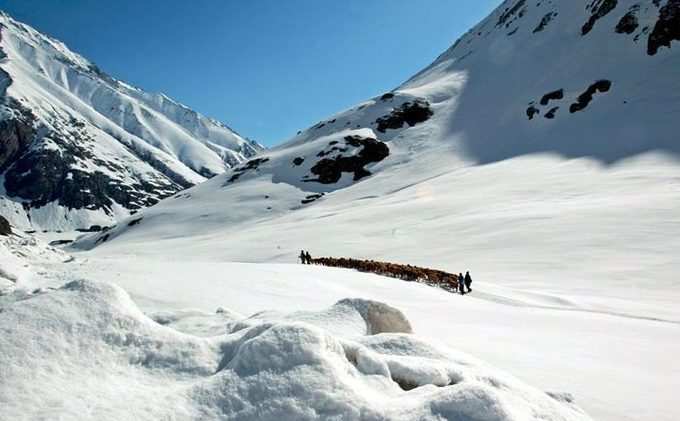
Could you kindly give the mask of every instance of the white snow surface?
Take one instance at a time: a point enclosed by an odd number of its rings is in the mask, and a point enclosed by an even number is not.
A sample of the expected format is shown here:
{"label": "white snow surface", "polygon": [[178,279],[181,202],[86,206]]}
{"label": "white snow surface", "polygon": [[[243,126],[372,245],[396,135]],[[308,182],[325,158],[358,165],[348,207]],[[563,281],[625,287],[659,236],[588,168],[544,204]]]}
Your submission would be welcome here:
{"label": "white snow surface", "polygon": [[334,332],[334,324],[346,325],[347,319],[361,320],[362,308],[381,307],[377,317],[404,317],[395,309],[364,300],[345,300],[316,315],[325,321],[319,324],[312,313],[235,326],[217,336],[199,337],[162,326],[144,315],[124,291],[113,284],[73,281],[60,288],[24,296],[3,306],[0,321],[0,368],[3,380],[0,384],[0,404],[7,419],[144,419],[323,420],[386,420],[589,420],[587,416],[561,395],[550,396],[464,354],[431,344],[403,332],[369,334],[370,323],[355,323],[355,329]]}

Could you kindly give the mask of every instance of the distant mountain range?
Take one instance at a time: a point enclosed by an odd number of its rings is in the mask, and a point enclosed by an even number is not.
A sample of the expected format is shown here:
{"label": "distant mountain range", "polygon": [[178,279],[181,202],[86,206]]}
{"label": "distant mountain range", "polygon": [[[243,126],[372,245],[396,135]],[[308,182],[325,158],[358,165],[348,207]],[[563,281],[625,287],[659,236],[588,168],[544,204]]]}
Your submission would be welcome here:
{"label": "distant mountain range", "polygon": [[163,95],[148,93],[109,76],[88,60],[68,49],[65,45],[2,13],[0,17],[0,212],[18,226],[28,229],[86,229],[94,225],[105,225],[184,189],[225,171],[263,150],[262,146],[241,136],[222,123],[206,117]]}

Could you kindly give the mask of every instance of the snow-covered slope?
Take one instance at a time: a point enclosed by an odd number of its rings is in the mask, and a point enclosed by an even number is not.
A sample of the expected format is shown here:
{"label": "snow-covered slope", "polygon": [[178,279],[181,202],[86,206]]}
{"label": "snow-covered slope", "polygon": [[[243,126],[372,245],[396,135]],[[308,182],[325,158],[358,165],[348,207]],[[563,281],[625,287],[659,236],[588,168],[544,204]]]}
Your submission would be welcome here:
{"label": "snow-covered slope", "polygon": [[93,225],[109,225],[112,221],[226,170],[259,152],[262,146],[245,139],[221,123],[203,116],[163,95],[148,93],[110,77],[86,59],[71,51],[63,44],[0,12],[0,212],[20,226],[49,229],[87,228]]}
{"label": "snow-covered slope", "polygon": [[[299,133],[296,137],[223,175],[175,195],[101,233],[77,242],[93,258],[138,259],[145,269],[135,280],[158,279],[157,293],[164,291],[164,263],[169,259],[186,262],[191,277],[199,264],[212,267],[216,285],[231,272],[219,262],[292,262],[302,247],[313,254],[370,258],[422,265],[458,272],[468,269],[484,287],[472,293],[479,299],[460,308],[446,301],[428,321],[438,328],[445,325],[461,333],[467,348],[546,388],[559,381],[566,391],[579,392],[587,410],[606,420],[678,419],[671,394],[647,392],[676,388],[659,344],[677,335],[680,263],[673,252],[680,249],[680,144],[677,136],[680,118],[680,43],[677,39],[678,0],[527,1],[507,1],[428,67],[397,89],[339,113]],[[297,286],[284,285],[278,290],[261,292],[267,297],[297,297]],[[428,301],[422,300],[412,310],[427,312]],[[393,287],[408,300],[411,292]]]}
{"label": "snow-covered slope", "polygon": [[[430,65],[394,91],[355,106],[300,132],[291,140],[195,188],[180,193],[102,234],[79,243],[86,249],[124,234],[131,241],[168,240],[167,227],[171,226],[178,236],[228,237],[240,246],[224,252],[241,259],[290,258],[298,247],[262,252],[262,244],[279,245],[300,243],[311,248],[391,257],[411,254],[408,249],[422,247],[419,238],[440,238],[442,233],[480,243],[479,234],[504,235],[494,220],[535,217],[545,221],[545,234],[574,245],[568,250],[586,250],[595,237],[583,235],[564,224],[579,212],[601,232],[597,238],[607,238],[617,232],[625,255],[627,245],[641,241],[636,232],[667,217],[671,232],[675,227],[673,205],[677,203],[677,160],[680,144],[677,140],[680,96],[680,47],[676,34],[680,4],[677,0],[596,0],[527,2],[520,0],[506,1]],[[401,238],[406,244],[391,248],[386,241],[380,249],[362,245],[358,231],[367,231],[367,224],[392,243]],[[652,250],[676,241],[663,229],[642,239]],[[431,255],[447,254],[457,248],[447,236]],[[341,233],[346,241],[334,236],[333,247],[321,233],[345,225]],[[619,225],[633,208],[639,215],[623,228]],[[439,215],[431,222],[420,219],[425,211]],[[475,231],[461,230],[459,225],[474,223]],[[531,244],[545,250],[541,236]],[[423,228],[411,232],[406,227],[415,224]],[[564,247],[556,247],[555,256],[560,256]],[[425,264],[441,261],[432,256]]]}

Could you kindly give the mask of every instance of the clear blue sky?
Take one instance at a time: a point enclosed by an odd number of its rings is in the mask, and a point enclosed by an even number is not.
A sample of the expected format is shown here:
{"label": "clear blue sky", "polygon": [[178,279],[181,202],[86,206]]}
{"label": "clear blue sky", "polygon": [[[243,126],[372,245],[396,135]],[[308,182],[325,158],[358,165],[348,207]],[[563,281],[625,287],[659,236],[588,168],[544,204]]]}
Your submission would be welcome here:
{"label": "clear blue sky", "polygon": [[60,40],[95,63],[103,70],[115,77],[150,91],[162,92],[202,113],[223,121],[244,135],[269,145],[278,143],[331,114],[395,87],[429,63],[454,42],[456,38],[488,14],[501,0],[346,0],[340,1],[294,0],[0,0],[0,9]]}

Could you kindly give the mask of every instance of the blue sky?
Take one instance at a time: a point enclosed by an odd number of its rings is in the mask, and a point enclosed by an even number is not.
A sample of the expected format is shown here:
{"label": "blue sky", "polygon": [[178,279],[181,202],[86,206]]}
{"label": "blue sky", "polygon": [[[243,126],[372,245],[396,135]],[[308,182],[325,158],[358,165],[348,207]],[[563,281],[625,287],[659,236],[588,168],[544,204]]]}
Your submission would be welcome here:
{"label": "blue sky", "polygon": [[0,9],[64,42],[113,76],[149,91],[162,92],[200,112],[226,123],[242,134],[270,146],[278,143],[331,114],[395,87],[429,63],[454,42],[456,38],[488,14],[501,0],[354,0],[334,1],[304,0],[114,0],[0,0]]}

